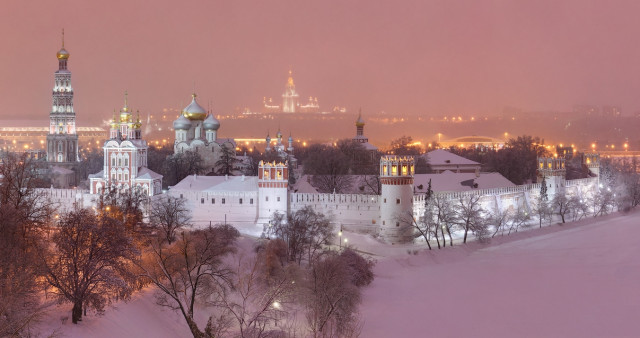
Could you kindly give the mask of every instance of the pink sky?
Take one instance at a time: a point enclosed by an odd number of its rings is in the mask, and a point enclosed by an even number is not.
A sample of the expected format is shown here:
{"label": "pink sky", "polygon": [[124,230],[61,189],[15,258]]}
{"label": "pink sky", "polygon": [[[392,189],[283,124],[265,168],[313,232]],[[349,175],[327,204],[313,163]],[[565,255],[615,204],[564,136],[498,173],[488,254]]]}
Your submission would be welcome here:
{"label": "pink sky", "polygon": [[181,108],[187,104],[194,84],[204,106],[211,99],[216,113],[227,113],[238,107],[259,108],[263,95],[280,99],[289,66],[293,69],[298,90],[302,97],[317,96],[323,108],[339,105],[370,112],[388,111],[424,115],[498,113],[507,105],[532,110],[570,110],[575,103],[622,105],[625,115],[640,110],[640,47],[635,38],[640,29],[640,2],[636,1],[406,1],[144,1],[132,0],[88,1],[82,0],[38,1],[6,0],[2,3],[0,82],[4,109],[0,119],[27,118],[47,120],[50,109],[53,73],[57,68],[56,52],[60,47],[60,31],[64,26],[75,92],[75,105],[79,121],[93,124],[111,116],[113,109],[121,107],[123,92],[129,90],[131,107],[155,114],[164,107]]}

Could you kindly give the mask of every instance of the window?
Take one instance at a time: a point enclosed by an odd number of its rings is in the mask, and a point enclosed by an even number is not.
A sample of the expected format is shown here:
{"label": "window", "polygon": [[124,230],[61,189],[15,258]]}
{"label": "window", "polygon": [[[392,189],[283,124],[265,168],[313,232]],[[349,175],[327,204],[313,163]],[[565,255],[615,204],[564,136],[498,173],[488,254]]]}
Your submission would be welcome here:
{"label": "window", "polygon": [[221,200],[221,204],[225,204],[226,200],[225,202],[225,198],[222,198]]}
{"label": "window", "polygon": [[183,194],[180,194],[180,198],[183,198]]}
{"label": "window", "polygon": [[129,163],[129,159],[127,155],[125,155],[124,160],[124,166],[128,166],[129,165],[128,161]]}
{"label": "window", "polygon": [[387,199],[385,197],[383,200],[383,203],[387,203]]}
{"label": "window", "polygon": [[280,197],[277,197],[277,202],[280,202]]}
{"label": "window", "polygon": [[399,227],[400,223],[398,222],[396,222],[396,227]]}
{"label": "window", "polygon": [[215,204],[215,198],[212,198],[211,201],[212,204]]}
{"label": "window", "polygon": [[386,221],[383,220],[383,225],[386,225]]}
{"label": "window", "polygon": [[400,199],[396,199],[396,204],[400,204]]}
{"label": "window", "polygon": [[112,157],[111,162],[111,166],[114,167],[116,166],[116,158],[114,157]]}
{"label": "window", "polygon": [[267,195],[265,198],[266,203],[267,202],[269,201],[269,197]]}
{"label": "window", "polygon": [[253,205],[253,198],[250,199],[250,204]]}
{"label": "window", "polygon": [[239,200],[239,204],[242,204],[243,203],[243,199],[241,197]]}
{"label": "window", "polygon": [[201,198],[201,204],[204,204],[204,198]]}

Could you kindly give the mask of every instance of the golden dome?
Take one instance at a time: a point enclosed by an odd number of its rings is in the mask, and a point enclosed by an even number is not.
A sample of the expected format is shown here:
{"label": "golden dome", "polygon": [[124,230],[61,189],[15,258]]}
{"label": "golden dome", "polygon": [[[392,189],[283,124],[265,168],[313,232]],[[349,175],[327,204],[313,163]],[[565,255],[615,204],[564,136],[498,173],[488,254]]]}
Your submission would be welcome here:
{"label": "golden dome", "polygon": [[358,127],[364,127],[365,123],[363,119],[362,120],[361,112],[359,112],[358,118],[355,124]]}
{"label": "golden dome", "polygon": [[202,107],[196,102],[196,95],[197,97],[196,93],[192,94],[192,101],[188,106],[184,108],[182,112],[184,116],[188,118],[190,120],[203,120],[206,118],[207,114],[206,110]]}
{"label": "golden dome", "polygon": [[57,58],[60,59],[68,59],[70,55],[64,48],[61,48],[57,53]]}

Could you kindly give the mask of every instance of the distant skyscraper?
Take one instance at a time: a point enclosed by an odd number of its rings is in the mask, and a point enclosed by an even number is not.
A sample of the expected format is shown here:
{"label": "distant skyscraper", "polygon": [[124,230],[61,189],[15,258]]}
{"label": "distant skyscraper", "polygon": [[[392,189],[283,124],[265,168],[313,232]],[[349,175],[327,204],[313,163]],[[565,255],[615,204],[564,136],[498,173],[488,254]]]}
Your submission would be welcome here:
{"label": "distant skyscraper", "polygon": [[283,102],[282,111],[286,113],[295,113],[298,103],[299,96],[295,89],[295,85],[292,76],[292,72],[290,69],[288,79],[285,87],[285,91],[282,96],[283,98]]}
{"label": "distant skyscraper", "polygon": [[319,112],[319,106],[317,97],[309,97],[308,103],[300,104],[299,99],[299,94],[297,93],[292,75],[292,71],[290,70],[284,93],[282,95],[283,100],[281,105],[274,105],[272,98],[267,99],[265,96],[263,99],[263,106],[265,113],[276,113],[274,112],[291,113],[301,112],[304,113],[314,113]]}
{"label": "distant skyscraper", "polygon": [[75,112],[73,106],[73,89],[71,85],[71,72],[67,69],[67,65],[70,54],[64,49],[64,30],[62,36],[62,47],[57,53],[57,58],[59,62],[59,68],[54,74],[55,82],[52,95],[52,109],[50,113],[50,122],[49,133],[47,136],[47,161],[52,163],[67,164],[78,162],[78,136],[76,130]]}

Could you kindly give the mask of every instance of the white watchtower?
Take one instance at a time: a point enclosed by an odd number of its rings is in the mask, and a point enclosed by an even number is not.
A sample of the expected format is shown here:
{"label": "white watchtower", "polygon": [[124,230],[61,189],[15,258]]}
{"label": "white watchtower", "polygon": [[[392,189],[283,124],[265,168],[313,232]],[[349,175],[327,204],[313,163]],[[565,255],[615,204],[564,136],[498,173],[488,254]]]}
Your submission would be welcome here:
{"label": "white watchtower", "polygon": [[380,209],[380,236],[387,241],[394,243],[410,242],[413,238],[413,228],[411,222],[413,202],[414,160],[413,156],[406,156],[386,155],[381,158],[380,163],[381,196]]}
{"label": "white watchtower", "polygon": [[266,162],[260,161],[258,172],[258,224],[267,224],[272,217],[273,213],[278,212],[286,215],[289,211],[288,196],[288,177],[289,175],[287,162]]}
{"label": "white watchtower", "polygon": [[564,192],[566,177],[565,158],[547,157],[538,158],[538,166],[537,170],[538,182],[542,182],[543,177],[545,179],[547,186],[547,194],[551,199],[555,197],[558,192]]}

